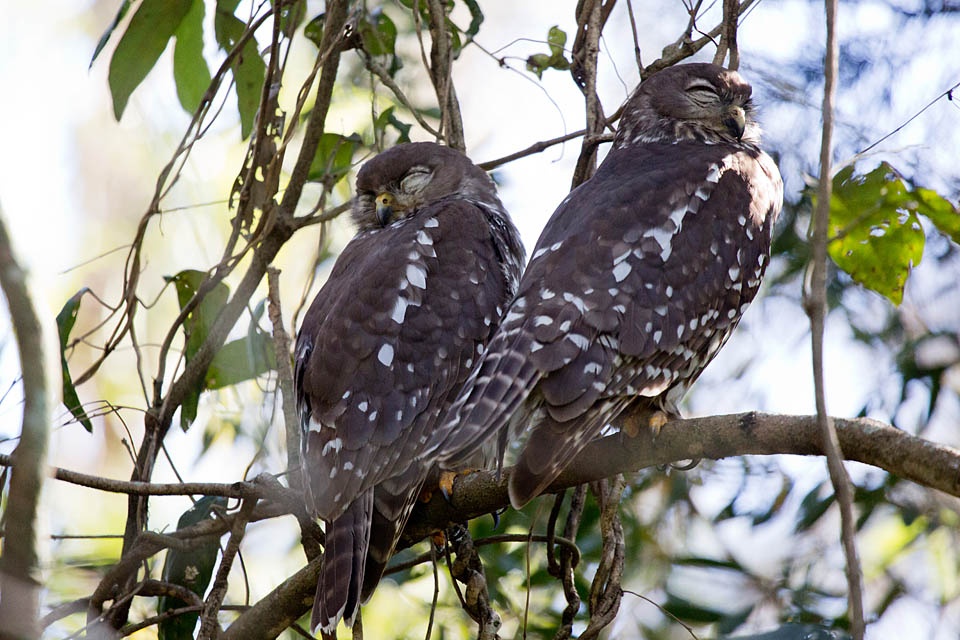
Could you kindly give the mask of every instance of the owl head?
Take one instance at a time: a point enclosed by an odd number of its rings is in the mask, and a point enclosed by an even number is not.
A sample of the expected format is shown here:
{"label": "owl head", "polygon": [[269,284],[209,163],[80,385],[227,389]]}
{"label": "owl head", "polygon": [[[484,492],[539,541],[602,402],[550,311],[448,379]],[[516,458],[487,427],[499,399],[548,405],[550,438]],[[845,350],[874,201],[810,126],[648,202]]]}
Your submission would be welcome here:
{"label": "owl head", "polygon": [[486,173],[477,167],[462,153],[454,149],[429,142],[398,145],[378,155],[366,163],[358,173],[356,183],[356,197],[352,213],[354,221],[362,231],[380,228],[400,222],[416,213],[422,205],[453,196],[481,202],[498,202],[494,183]]}
{"label": "owl head", "polygon": [[710,144],[722,143],[758,145],[760,141],[760,129],[754,118],[751,96],[753,88],[736,72],[710,63],[692,63],[669,67],[645,79],[626,103],[615,143],[619,147],[641,142],[692,140]]}

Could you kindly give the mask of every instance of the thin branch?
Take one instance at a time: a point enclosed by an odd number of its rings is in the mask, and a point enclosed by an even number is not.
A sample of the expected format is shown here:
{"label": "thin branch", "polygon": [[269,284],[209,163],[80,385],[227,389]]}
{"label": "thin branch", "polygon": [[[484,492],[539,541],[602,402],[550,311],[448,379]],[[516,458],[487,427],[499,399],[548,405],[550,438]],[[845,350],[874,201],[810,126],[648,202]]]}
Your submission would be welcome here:
{"label": "thin branch", "polygon": [[827,465],[836,496],[841,518],[841,538],[846,560],[846,576],[848,584],[848,603],[851,631],[854,640],[862,640],[864,635],[864,620],[861,570],[855,543],[856,525],[853,510],[853,490],[851,481],[843,464],[844,451],[833,423],[827,412],[823,357],[825,324],[827,305],[827,254],[828,232],[832,186],[831,171],[833,120],[838,68],[838,45],[836,31],[837,0],[824,0],[826,16],[826,55],[824,65],[823,121],[820,160],[820,176],[817,201],[813,219],[812,254],[808,284],[804,291],[804,307],[810,319],[811,329],[814,384],[818,426],[826,453]]}
{"label": "thin branch", "polygon": [[221,631],[217,620],[226,592],[228,584],[228,579],[233,563],[239,552],[240,545],[244,537],[246,528],[257,502],[256,498],[244,500],[239,512],[234,518],[228,543],[222,554],[218,570],[209,594],[205,602],[201,618],[201,625],[197,637],[201,640],[212,640],[218,637]]}

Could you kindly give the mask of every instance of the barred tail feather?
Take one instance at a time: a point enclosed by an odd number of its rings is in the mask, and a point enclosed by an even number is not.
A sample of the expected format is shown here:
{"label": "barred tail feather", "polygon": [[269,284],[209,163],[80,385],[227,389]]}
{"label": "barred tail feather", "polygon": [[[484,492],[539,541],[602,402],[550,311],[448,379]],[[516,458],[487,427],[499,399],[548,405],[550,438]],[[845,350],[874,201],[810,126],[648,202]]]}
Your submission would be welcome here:
{"label": "barred tail feather", "polygon": [[519,509],[543,492],[563,471],[570,462],[590,441],[599,436],[603,428],[618,416],[630,402],[627,398],[609,399],[597,407],[590,415],[562,422],[552,418],[547,410],[537,414],[537,420],[509,477],[508,491],[512,507]]}
{"label": "barred tail feather", "polygon": [[368,551],[373,503],[373,488],[364,493],[348,507],[344,513],[335,519],[326,523],[324,558],[321,570],[311,618],[311,627],[315,632],[318,627],[326,634],[334,634],[341,618],[349,627],[353,624],[361,603],[361,594]]}

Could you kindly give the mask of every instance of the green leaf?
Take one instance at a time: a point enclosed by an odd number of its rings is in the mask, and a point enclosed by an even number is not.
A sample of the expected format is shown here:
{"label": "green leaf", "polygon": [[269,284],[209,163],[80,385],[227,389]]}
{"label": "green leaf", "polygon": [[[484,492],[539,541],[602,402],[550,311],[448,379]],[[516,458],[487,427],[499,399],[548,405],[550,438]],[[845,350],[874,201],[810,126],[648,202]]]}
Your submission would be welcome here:
{"label": "green leaf", "polygon": [[912,191],[917,200],[917,210],[931,221],[942,234],[949,236],[955,243],[960,243],[960,212],[955,205],[942,196],[932,190],[921,187],[917,187]]}
{"label": "green leaf", "polygon": [[325,22],[325,14],[320,14],[310,20],[303,31],[306,38],[319,48],[322,43],[324,20]]}
{"label": "green leaf", "polygon": [[[220,281],[207,293],[204,298],[188,315],[183,325],[186,341],[184,356],[188,364],[204,342],[213,323],[229,296],[229,287]],[[177,293],[178,301],[181,311],[192,298],[209,275],[205,272],[196,270],[185,270],[173,276],[166,276],[165,280],[174,284]],[[181,426],[185,431],[196,417],[197,408],[201,389],[197,388],[191,391],[185,399],[181,407]]]}
{"label": "green leaf", "polygon": [[[202,598],[210,582],[219,552],[219,538],[211,538],[194,548],[184,551],[173,549],[168,550],[164,564],[162,576],[164,581],[185,587]],[[199,617],[199,612],[192,612],[166,619],[158,624],[158,640],[189,640],[193,638],[193,631]],[[228,500],[222,497],[205,496],[179,518],[177,529],[179,531],[210,518],[215,508],[225,508]],[[158,615],[170,610],[187,606],[186,602],[176,597],[160,596],[158,603]]]}
{"label": "green leaf", "polygon": [[90,62],[89,67],[92,67],[97,58],[107,43],[119,24],[127,14],[131,4],[131,0],[123,0],[119,9],[113,20],[101,36],[96,46]]}
{"label": "green leaf", "polygon": [[83,409],[69,370],[66,356],[66,352],[70,334],[75,324],[81,300],[84,294],[88,292],[89,288],[83,288],[69,299],[58,314],[56,318],[60,347],[62,378],[62,400],[64,405],[89,433],[93,433],[93,428],[89,418]]}
{"label": "green leaf", "polygon": [[117,120],[121,117],[131,95],[153,67],[195,2],[200,2],[204,0],[143,0],[130,22],[113,53],[108,75],[108,80],[113,100],[114,113]]}
{"label": "green leaf", "polygon": [[[256,39],[252,36],[245,44],[241,53],[235,60],[232,67],[235,83],[238,109],[241,121],[241,131],[242,139],[248,138],[253,128],[257,111],[259,107],[261,92],[265,76],[266,66],[259,53]],[[215,36],[220,47],[225,51],[231,51],[240,41],[247,29],[247,25],[231,13],[224,11],[218,6],[215,22]]]}
{"label": "green leaf", "polygon": [[567,34],[556,25],[548,29],[547,42],[551,54],[534,54],[527,58],[526,69],[537,74],[538,78],[541,78],[544,71],[551,68],[559,70],[566,70],[570,68],[570,62],[564,57],[564,49],[567,39]]}
{"label": "green leaf", "polygon": [[335,182],[342,178],[349,170],[353,162],[353,155],[357,148],[362,145],[362,140],[359,135],[355,133],[348,136],[331,133],[326,133],[321,136],[308,176],[308,181],[322,181],[331,180]]}
{"label": "green leaf", "polygon": [[254,378],[276,368],[276,361],[269,334],[258,331],[251,335],[225,344],[215,356],[207,372],[204,385],[205,389],[211,390],[221,388]]}
{"label": "green leaf", "polygon": [[397,35],[397,29],[393,21],[383,11],[373,11],[368,19],[363,20],[359,26],[359,30],[364,50],[372,56],[394,55]]}
{"label": "green leaf", "polygon": [[917,202],[893,168],[885,162],[867,175],[855,176],[852,167],[845,168],[834,179],[833,194],[831,199],[828,252],[835,263],[858,283],[886,297],[896,305],[902,301],[904,287],[912,267],[919,263],[922,257],[925,238],[917,213]]}
{"label": "green leaf", "polygon": [[203,32],[204,2],[196,1],[181,23],[175,34],[176,40],[173,59],[174,77],[181,106],[189,113],[196,112],[211,82],[211,76],[206,62],[202,54],[203,46]]}
{"label": "green leaf", "polygon": [[395,107],[391,106],[380,113],[374,122],[374,129],[375,137],[378,141],[381,140],[388,126],[393,128],[399,133],[397,144],[410,142],[409,134],[412,127],[410,123],[405,123],[398,119],[395,114]]}
{"label": "green leaf", "polygon": [[484,15],[476,0],[464,0],[464,3],[467,7],[471,16],[471,21],[469,26],[465,33],[471,40],[479,31],[480,27],[484,20]]}

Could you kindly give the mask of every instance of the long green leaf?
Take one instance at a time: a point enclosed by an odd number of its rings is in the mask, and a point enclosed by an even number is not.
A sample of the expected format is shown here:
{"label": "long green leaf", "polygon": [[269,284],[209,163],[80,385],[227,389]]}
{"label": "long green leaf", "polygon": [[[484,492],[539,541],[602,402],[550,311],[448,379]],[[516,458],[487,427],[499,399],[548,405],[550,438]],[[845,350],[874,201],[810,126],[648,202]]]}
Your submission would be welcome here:
{"label": "long green leaf", "polygon": [[83,409],[69,370],[66,356],[66,352],[70,334],[75,324],[82,296],[90,290],[85,287],[72,296],[65,304],[56,318],[60,347],[62,378],[62,400],[65,407],[69,410],[76,420],[80,422],[88,432],[92,433],[93,429],[91,421]]}
{"label": "long green leaf", "polygon": [[[246,139],[252,131],[260,101],[261,91],[265,76],[266,66],[258,51],[256,39],[251,37],[246,43],[233,65],[232,70],[234,75],[238,109],[241,120],[241,138]],[[215,18],[215,33],[218,44],[225,51],[230,51],[239,43],[247,28],[246,24],[232,14],[218,8]]]}
{"label": "long green leaf", "polygon": [[131,94],[140,84],[153,67],[195,2],[201,2],[204,0],[143,0],[130,22],[111,58],[108,79],[113,101],[114,115],[119,120],[122,115]]}
{"label": "long green leaf", "polygon": [[175,34],[176,40],[173,63],[178,98],[182,107],[191,114],[196,111],[211,82],[211,76],[206,62],[202,54],[203,48],[203,32],[204,2],[196,1],[181,23]]}

